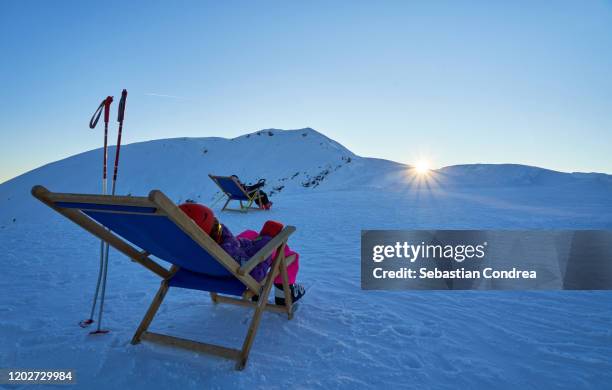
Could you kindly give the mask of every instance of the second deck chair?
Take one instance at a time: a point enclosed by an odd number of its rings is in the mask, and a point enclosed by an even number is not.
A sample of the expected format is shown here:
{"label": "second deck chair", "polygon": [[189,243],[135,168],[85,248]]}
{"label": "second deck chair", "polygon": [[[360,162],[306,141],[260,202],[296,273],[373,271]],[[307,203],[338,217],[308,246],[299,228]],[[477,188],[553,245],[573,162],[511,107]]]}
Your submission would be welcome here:
{"label": "second deck chair", "polygon": [[[248,192],[244,187],[235,177],[229,176],[217,176],[209,174],[209,176],[218,186],[227,198],[227,200],[222,208],[222,211],[237,211],[246,212],[250,210],[265,210],[260,207],[252,207],[253,203],[257,200],[260,205],[261,198],[260,189],[258,188]],[[226,208],[231,201],[239,201],[240,205],[240,209],[236,209]],[[242,204],[246,201],[246,205]]]}
{"label": "second deck chair", "polygon": [[[162,278],[161,286],[132,338],[132,345],[146,340],[208,353],[235,360],[237,370],[244,368],[264,310],[286,313],[290,320],[293,315],[288,283],[287,266],[295,260],[295,256],[284,257],[284,249],[289,237],[296,229],[290,225],[286,227],[246,263],[242,266],[231,257],[170,200],[159,190],[151,191],[148,197],[141,197],[53,193],[41,186],[35,186],[32,190],[33,196],[97,237],[107,242],[116,249]],[[241,349],[199,342],[151,332],[147,330],[170,287],[208,291],[214,303],[229,303],[254,308],[254,313]],[[282,279],[286,302],[284,306],[268,303],[268,298],[274,279],[280,273]],[[268,274],[262,282],[258,282],[248,273],[275,251],[276,255]],[[173,264],[170,269],[166,269],[152,259],[151,255]],[[254,296],[260,296],[256,303],[250,299]]]}

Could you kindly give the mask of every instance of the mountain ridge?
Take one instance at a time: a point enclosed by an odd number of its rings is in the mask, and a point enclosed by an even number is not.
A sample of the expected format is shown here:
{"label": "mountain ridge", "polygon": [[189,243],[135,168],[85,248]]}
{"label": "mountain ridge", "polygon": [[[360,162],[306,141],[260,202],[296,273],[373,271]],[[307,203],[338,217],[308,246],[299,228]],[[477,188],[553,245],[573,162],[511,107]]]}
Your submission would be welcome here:
{"label": "mountain ridge", "polygon": [[[380,190],[391,191],[412,191],[424,184],[428,189],[441,191],[490,187],[504,189],[517,187],[526,188],[543,186],[580,192],[597,191],[612,191],[612,176],[598,173],[567,173],[517,164],[467,164],[444,167],[433,171],[427,176],[416,175],[409,165],[383,159],[358,156],[340,143],[309,127],[295,130],[263,129],[233,138],[213,137],[179,137],[132,143],[122,146],[117,194],[144,195],[154,188],[164,190],[176,203],[189,199],[211,204],[221,195],[207,174],[224,175],[236,174],[245,182],[253,182],[261,178],[267,178],[266,190],[274,197],[306,191]],[[30,187],[41,184],[56,192],[100,193],[102,149],[98,148],[47,164],[0,184],[0,223],[32,214],[30,209],[39,210],[29,195]],[[109,147],[109,172],[111,172],[115,147]]]}

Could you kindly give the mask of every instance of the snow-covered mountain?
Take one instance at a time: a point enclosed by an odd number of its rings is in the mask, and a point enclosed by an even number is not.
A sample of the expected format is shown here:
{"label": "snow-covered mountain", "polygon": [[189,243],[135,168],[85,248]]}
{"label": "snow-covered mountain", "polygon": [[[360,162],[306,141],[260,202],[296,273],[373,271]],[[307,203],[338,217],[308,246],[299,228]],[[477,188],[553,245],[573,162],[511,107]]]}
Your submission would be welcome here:
{"label": "snow-covered mountain", "polygon": [[[360,232],[364,229],[612,229],[612,181],[609,175],[564,173],[518,165],[465,165],[442,168],[425,177],[415,177],[410,167],[390,161],[360,157],[311,128],[291,131],[265,130],[232,139],[208,138],[160,140],[126,145],[122,152],[118,194],[146,195],[150,189],[160,188],[178,202],[189,198],[210,204],[218,191],[206,174],[236,174],[248,182],[265,176],[275,204],[269,212],[219,213],[218,217],[236,233],[246,229],[259,229],[268,218],[298,227],[288,244],[300,254],[299,280],[308,289],[293,320],[266,312],[245,371],[236,374],[231,361],[148,343],[133,346],[128,342],[159,284],[159,279],[111,249],[104,326],[112,331],[105,336],[91,336],[77,325],[89,312],[97,275],[100,243],[97,239],[32,198],[30,187],[39,183],[54,191],[99,193],[101,150],[94,150],[46,165],[0,185],[0,292],[0,320],[0,367],[49,367],[77,369],[78,385],[84,388],[282,388],[511,388],[606,388],[612,382],[610,292],[361,291],[360,286]],[[206,293],[172,288],[152,325],[152,331],[238,348],[246,332],[251,312],[242,307],[213,304]]]}
{"label": "snow-covered mountain", "polygon": [[[268,129],[230,139],[214,137],[206,138],[176,138],[122,145],[117,194],[145,195],[153,188],[161,189],[178,202],[188,199],[210,202],[218,193],[218,189],[207,174],[226,175],[235,174],[248,183],[263,177],[267,179],[266,189],[274,194],[284,191],[290,192],[300,188],[315,188],[331,173],[349,165],[358,157],[336,142],[310,128],[287,131]],[[100,148],[45,165],[6,182],[0,185],[0,222],[25,219],[41,211],[40,207],[29,199],[28,191],[35,184],[43,184],[53,191],[64,192],[99,193],[101,185],[102,148]],[[115,147],[110,147],[109,152],[109,173],[111,173]]]}
{"label": "snow-covered mountain", "polygon": [[537,167],[515,164],[472,164],[468,165],[456,165],[443,168],[437,171],[446,179],[447,184],[455,186],[474,186],[478,187],[507,186],[577,186],[583,185],[592,186],[600,185],[604,188],[608,189],[612,188],[612,176],[600,173],[565,173]]}
{"label": "snow-covered mountain", "polygon": [[[152,188],[161,189],[177,202],[191,199],[210,204],[220,193],[207,174],[225,175],[236,174],[244,181],[253,182],[261,178],[267,178],[266,190],[274,197],[310,191],[325,191],[365,188],[389,191],[405,191],[422,184],[439,191],[482,188],[501,188],[553,186],[575,192],[610,191],[612,187],[612,176],[601,174],[569,174],[533,167],[509,164],[495,165],[478,164],[446,167],[433,172],[430,183],[421,183],[407,165],[385,160],[358,156],[337,142],[310,128],[294,130],[267,129],[229,139],[216,137],[163,139],[126,145],[122,147],[117,194],[146,195]],[[100,148],[45,165],[6,182],[0,185],[0,224],[30,220],[33,215],[48,211],[30,197],[29,192],[32,185],[41,184],[56,192],[99,193],[102,152]],[[112,146],[109,150],[109,165],[116,151]]]}

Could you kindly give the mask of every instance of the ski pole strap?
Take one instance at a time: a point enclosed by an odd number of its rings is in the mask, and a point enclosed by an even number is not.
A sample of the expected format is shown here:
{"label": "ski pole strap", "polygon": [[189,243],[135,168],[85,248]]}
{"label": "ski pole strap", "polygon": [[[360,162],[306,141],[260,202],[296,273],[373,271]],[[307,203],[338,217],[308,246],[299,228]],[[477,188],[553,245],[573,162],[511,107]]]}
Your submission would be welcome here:
{"label": "ski pole strap", "polygon": [[123,89],[121,96],[121,98],[119,104],[117,121],[119,122],[123,122],[124,118],[125,109],[127,96],[127,90]]}
{"label": "ski pole strap", "polygon": [[104,110],[104,119],[105,123],[108,123],[109,119],[110,110],[110,106],[113,100],[113,96],[107,96],[100,104],[94,113],[90,120],[89,125],[90,129],[94,129],[99,121],[103,108]]}
{"label": "ski pole strap", "polygon": [[98,107],[91,118],[89,124],[89,128],[93,130],[96,126],[101,115],[104,104],[106,100],[103,100]]}

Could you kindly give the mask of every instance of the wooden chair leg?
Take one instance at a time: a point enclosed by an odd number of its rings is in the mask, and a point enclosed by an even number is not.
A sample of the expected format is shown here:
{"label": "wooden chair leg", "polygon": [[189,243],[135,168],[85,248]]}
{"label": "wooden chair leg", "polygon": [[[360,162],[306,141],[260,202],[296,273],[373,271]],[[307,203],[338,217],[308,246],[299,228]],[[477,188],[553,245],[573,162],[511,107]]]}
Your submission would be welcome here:
{"label": "wooden chair leg", "polygon": [[246,202],[246,206],[242,206],[242,202],[241,204],[241,208],[243,212],[248,212],[248,210],[252,208],[253,199],[249,198],[250,199]]}
{"label": "wooden chair leg", "polygon": [[231,199],[229,196],[228,198],[223,207],[222,206],[222,211],[225,210],[227,206],[231,200]]}
{"label": "wooden chair leg", "polygon": [[293,317],[293,310],[292,312],[293,305],[292,298],[290,290],[288,276],[286,263],[286,259],[284,255],[284,251],[285,245],[280,248],[280,253],[282,256],[280,266],[280,272],[282,280],[283,288],[285,299],[285,306],[287,310],[288,319],[291,320]]}
{"label": "wooden chair leg", "polygon": [[245,367],[251,347],[259,325],[260,321],[268,300],[268,297],[272,287],[274,278],[274,274],[279,267],[280,261],[276,260],[270,272],[262,292],[259,298],[255,312],[247,333],[240,355],[236,364],[236,369],[241,371]]}
{"label": "wooden chair leg", "polygon": [[159,308],[164,299],[167,292],[169,288],[168,282],[165,280],[161,282],[161,285],[152,302],[150,306],[137,329],[131,341],[131,344],[139,344],[141,336],[148,328]]}

